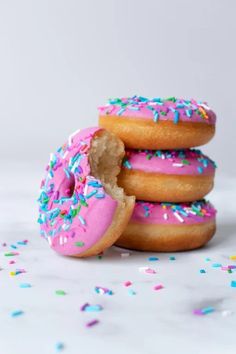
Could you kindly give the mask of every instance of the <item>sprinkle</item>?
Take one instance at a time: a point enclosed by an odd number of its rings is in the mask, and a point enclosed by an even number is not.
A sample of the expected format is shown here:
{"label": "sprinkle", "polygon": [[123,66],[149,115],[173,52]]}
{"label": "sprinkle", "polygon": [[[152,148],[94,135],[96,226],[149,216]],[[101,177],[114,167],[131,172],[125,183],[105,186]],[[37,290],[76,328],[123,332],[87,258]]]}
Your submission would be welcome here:
{"label": "sprinkle", "polygon": [[63,351],[65,347],[63,343],[62,342],[58,342],[57,344],[56,342],[55,348],[57,352],[59,352]]}
{"label": "sprinkle", "polygon": [[63,296],[67,294],[66,293],[64,290],[56,290],[55,293],[57,295]]}
{"label": "sprinkle", "polygon": [[203,173],[203,168],[199,166],[198,165],[197,169],[200,175],[201,174]]}
{"label": "sprinkle", "polygon": [[178,220],[182,223],[184,223],[184,219],[176,212],[173,213]]}
{"label": "sprinkle", "polygon": [[222,317],[227,317],[233,314],[233,311],[227,310],[223,310],[221,314],[222,314]]}
{"label": "sprinkle", "polygon": [[176,111],[174,113],[174,123],[177,124],[179,120],[179,113],[180,112]]}
{"label": "sprinkle", "polygon": [[98,191],[97,190],[93,190],[93,191],[86,195],[86,199],[88,199],[95,195]]}
{"label": "sprinkle", "polygon": [[205,273],[206,273],[205,269],[200,269],[200,273],[204,274]]}
{"label": "sprinkle", "polygon": [[95,290],[96,293],[104,295],[105,294],[109,295],[113,295],[114,294],[113,291],[107,288],[102,287],[98,286],[97,287],[96,285]]}
{"label": "sprinkle", "polygon": [[162,289],[165,287],[161,284],[157,284],[159,285],[155,285],[153,288],[153,290],[157,291]]}
{"label": "sprinkle", "polygon": [[10,252],[3,254],[7,257],[16,256],[20,254],[17,252]]}
{"label": "sprinkle", "polygon": [[33,286],[31,284],[27,283],[22,283],[18,286],[21,288],[30,288]]}
{"label": "sprinkle", "polygon": [[150,261],[157,261],[160,259],[158,257],[152,256],[147,259]]}
{"label": "sprinkle", "polygon": [[183,167],[183,164],[181,163],[173,163],[172,165],[175,167]]}
{"label": "sprinkle", "polygon": [[156,274],[156,271],[155,270],[148,267],[139,267],[139,271],[142,273],[151,274]]}
{"label": "sprinkle", "polygon": [[231,287],[232,287],[236,288],[236,280],[232,280],[231,283]]}
{"label": "sprinkle", "polygon": [[128,287],[132,285],[132,282],[130,281],[126,281],[122,284],[126,287]]}
{"label": "sprinkle", "polygon": [[197,309],[192,312],[196,315],[206,315],[211,313],[215,311],[216,310],[212,307],[204,307],[206,308],[198,309]]}
{"label": "sprinkle", "polygon": [[154,119],[153,117],[154,122],[157,122],[159,118],[159,114],[158,111],[155,110],[154,113]]}
{"label": "sprinkle", "polygon": [[13,311],[11,314],[11,317],[18,317],[24,314],[25,313],[21,310],[15,310],[17,311]]}
{"label": "sprinkle", "polygon": [[125,253],[121,253],[121,256],[122,258],[126,258],[130,256],[130,253],[126,252]]}
{"label": "sprinkle", "polygon": [[136,293],[133,289],[129,289],[128,291],[128,295],[131,296],[137,295],[136,294]]}
{"label": "sprinkle", "polygon": [[13,245],[11,245],[9,246],[13,249],[17,249],[17,246]]}
{"label": "sprinkle", "polygon": [[221,268],[222,266],[222,264],[218,263],[213,263],[212,266],[214,268]]}
{"label": "sprinkle", "polygon": [[100,322],[98,321],[100,320],[95,319],[91,321],[86,323],[86,327],[90,328],[91,327],[92,327]]}
{"label": "sprinkle", "polygon": [[208,262],[212,260],[210,258],[206,258],[205,261]]}
{"label": "sprinkle", "polygon": [[236,260],[236,255],[232,255],[228,258],[231,260]]}
{"label": "sprinkle", "polygon": [[97,304],[98,305],[91,305],[88,303],[84,304],[81,308],[81,311],[90,312],[98,312],[103,310],[103,307],[102,306]]}
{"label": "sprinkle", "polygon": [[80,241],[76,242],[75,241],[75,246],[79,247],[83,247],[84,246],[84,242]]}
{"label": "sprinkle", "polygon": [[176,260],[175,256],[171,256],[170,255],[169,260],[174,261],[172,260]]}
{"label": "sprinkle", "polygon": [[86,223],[84,219],[81,215],[78,215],[78,217],[82,225],[86,225]]}

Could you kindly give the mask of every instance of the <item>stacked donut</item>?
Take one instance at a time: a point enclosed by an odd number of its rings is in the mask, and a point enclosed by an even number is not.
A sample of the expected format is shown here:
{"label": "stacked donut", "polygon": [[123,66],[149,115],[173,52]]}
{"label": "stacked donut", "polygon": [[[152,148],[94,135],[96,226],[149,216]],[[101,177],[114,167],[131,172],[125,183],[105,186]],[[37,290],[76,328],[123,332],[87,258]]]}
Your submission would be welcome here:
{"label": "stacked donut", "polygon": [[99,123],[101,127],[115,134],[124,142],[126,150],[121,172],[118,177],[118,183],[128,195],[136,196],[136,204],[131,218],[127,227],[115,244],[123,247],[148,251],[179,251],[197,248],[202,246],[211,239],[215,232],[216,226],[216,211],[211,203],[202,198],[213,189],[215,170],[215,163],[199,150],[192,148],[205,144],[214,136],[216,116],[206,103],[190,100],[179,99],[172,97],[166,99],[156,98],[151,99],[136,96],[129,98],[111,99],[107,105],[99,108]]}

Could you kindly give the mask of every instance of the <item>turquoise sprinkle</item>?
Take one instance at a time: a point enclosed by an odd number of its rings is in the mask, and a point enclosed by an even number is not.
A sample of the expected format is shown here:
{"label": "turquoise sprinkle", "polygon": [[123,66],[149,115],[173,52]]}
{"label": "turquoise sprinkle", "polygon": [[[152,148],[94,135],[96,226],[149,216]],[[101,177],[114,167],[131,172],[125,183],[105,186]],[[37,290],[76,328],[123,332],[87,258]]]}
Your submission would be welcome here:
{"label": "turquoise sprinkle", "polygon": [[65,168],[64,167],[64,171],[65,173],[67,178],[70,179],[70,172]]}
{"label": "turquoise sprinkle", "polygon": [[63,343],[62,342],[58,342],[57,344],[56,342],[55,348],[57,352],[62,352],[60,351],[64,350],[65,347]]}
{"label": "turquoise sprinkle", "polygon": [[208,314],[213,312],[216,310],[212,307],[208,307],[201,309],[201,312],[204,314]]}
{"label": "turquoise sprinkle", "polygon": [[179,113],[180,112],[176,111],[174,113],[174,123],[177,124],[179,120]]}
{"label": "turquoise sprinkle", "polygon": [[117,113],[118,116],[122,115],[122,113],[127,109],[125,108],[121,108]]}
{"label": "turquoise sprinkle", "polygon": [[131,296],[136,295],[136,292],[134,290],[130,289],[128,291],[128,295]]}
{"label": "turquoise sprinkle", "polygon": [[98,194],[98,193],[94,196],[98,199],[101,199],[105,197],[105,194],[103,193]]}
{"label": "turquoise sprinkle", "polygon": [[17,317],[22,315],[25,313],[21,310],[17,310],[15,311],[14,311],[11,313],[11,317]]}
{"label": "turquoise sprinkle", "polygon": [[212,266],[214,268],[218,268],[222,267],[222,264],[218,263],[213,263]]}
{"label": "turquoise sprinkle", "polygon": [[157,122],[159,118],[159,114],[158,111],[154,111],[154,119],[153,117],[154,122]]}
{"label": "turquoise sprinkle", "polygon": [[192,110],[186,110],[186,114],[190,119],[192,115]]}
{"label": "turquoise sprinkle", "polygon": [[123,166],[124,166],[129,169],[133,168],[132,167],[129,161],[127,160],[123,162]]}
{"label": "turquoise sprinkle", "polygon": [[200,269],[200,273],[202,273],[202,274],[207,272],[203,269]]}
{"label": "turquoise sprinkle", "polygon": [[199,166],[198,168],[197,166],[197,169],[200,175],[201,174],[203,173],[203,168]]}
{"label": "turquoise sprinkle", "polygon": [[31,284],[27,283],[22,283],[18,286],[21,288],[31,288],[32,287]]}
{"label": "turquoise sprinkle", "polygon": [[232,287],[236,288],[236,281],[234,280],[232,280],[231,283],[231,287]]}
{"label": "turquoise sprinkle", "polygon": [[86,225],[86,223],[84,219],[81,215],[78,215],[78,217],[82,225]]}
{"label": "turquoise sprinkle", "polygon": [[94,190],[85,196],[86,198],[87,199],[88,199],[95,195],[98,191],[96,190]]}
{"label": "turquoise sprinkle", "polygon": [[157,261],[160,259],[157,257],[151,256],[153,257],[149,257],[148,260],[151,261]]}
{"label": "turquoise sprinkle", "polygon": [[170,255],[169,260],[174,261],[172,260],[176,260],[177,259],[173,256],[171,256]]}

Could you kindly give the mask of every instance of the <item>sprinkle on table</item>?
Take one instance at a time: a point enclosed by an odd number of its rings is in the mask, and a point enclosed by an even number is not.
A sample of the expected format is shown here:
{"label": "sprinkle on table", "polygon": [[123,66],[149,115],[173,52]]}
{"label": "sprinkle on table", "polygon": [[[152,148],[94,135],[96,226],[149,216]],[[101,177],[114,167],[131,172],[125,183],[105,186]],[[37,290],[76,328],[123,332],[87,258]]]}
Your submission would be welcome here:
{"label": "sprinkle on table", "polygon": [[89,328],[94,326],[99,323],[99,320],[95,319],[93,320],[92,320],[86,323],[86,327]]}
{"label": "sprinkle on table", "polygon": [[231,283],[231,287],[236,288],[236,280],[232,280]]}
{"label": "sprinkle on table", "polygon": [[154,286],[153,289],[153,290],[157,291],[162,289],[165,287],[161,284],[158,284]]}
{"label": "sprinkle on table", "polygon": [[106,294],[108,295],[112,295],[114,294],[113,291],[107,288],[99,286],[96,286],[95,288],[95,292],[102,295]]}
{"label": "sprinkle on table", "polygon": [[150,261],[157,261],[160,259],[158,257],[152,256],[147,259]]}
{"label": "sprinkle on table", "polygon": [[236,255],[232,255],[228,258],[231,260],[235,260],[236,262]]}
{"label": "sprinkle on table", "polygon": [[151,274],[156,274],[156,271],[154,269],[147,267],[139,267],[139,271],[142,273]]}
{"label": "sprinkle on table", "polygon": [[126,287],[128,287],[132,285],[132,282],[130,281],[126,281],[122,284]]}
{"label": "sprinkle on table", "polygon": [[136,293],[133,289],[128,289],[128,294],[129,296],[133,296],[137,294]]}
{"label": "sprinkle on table", "polygon": [[18,317],[24,314],[25,313],[21,310],[14,310],[16,311],[11,312],[11,317]]}
{"label": "sprinkle on table", "polygon": [[169,260],[172,261],[176,260],[175,256],[171,256],[170,255]]}
{"label": "sprinkle on table", "polygon": [[60,342],[57,342],[55,346],[56,352],[60,352],[64,350],[65,346],[64,343]]}
{"label": "sprinkle on table", "polygon": [[214,307],[208,306],[210,307],[207,307],[199,309],[196,309],[192,312],[196,315],[203,316],[203,315],[207,315],[211,313],[215,312],[215,311]]}
{"label": "sprinkle on table", "polygon": [[62,296],[66,295],[66,292],[63,290],[59,290],[61,289],[57,290],[56,289],[55,294],[58,295]]}
{"label": "sprinkle on table", "polygon": [[80,310],[83,312],[99,312],[103,310],[103,307],[102,306],[98,304],[94,305],[88,304],[90,303],[86,303],[82,306],[81,306]]}
{"label": "sprinkle on table", "polygon": [[20,254],[17,252],[13,252],[15,251],[11,252],[8,252],[3,255],[7,257],[17,256]]}
{"label": "sprinkle on table", "polygon": [[21,288],[30,288],[33,286],[31,284],[27,283],[22,283],[18,286]]}
{"label": "sprinkle on table", "polygon": [[203,274],[207,273],[206,272],[206,270],[204,269],[200,269],[200,273]]}

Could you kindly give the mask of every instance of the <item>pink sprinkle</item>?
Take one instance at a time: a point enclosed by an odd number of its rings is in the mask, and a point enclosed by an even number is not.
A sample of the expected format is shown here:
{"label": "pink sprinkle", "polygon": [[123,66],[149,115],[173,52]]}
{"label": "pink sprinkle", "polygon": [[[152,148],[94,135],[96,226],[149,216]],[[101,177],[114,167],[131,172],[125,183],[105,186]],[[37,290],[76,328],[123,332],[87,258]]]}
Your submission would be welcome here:
{"label": "pink sprinkle", "polygon": [[9,264],[13,264],[17,263],[13,260],[9,261]]}
{"label": "pink sprinkle", "polygon": [[156,274],[156,271],[154,269],[147,267],[140,267],[139,270],[141,273],[154,274]]}
{"label": "pink sprinkle", "polygon": [[155,289],[155,291],[163,289],[165,287],[161,284],[157,284],[159,285],[155,285],[153,288],[154,291]]}
{"label": "pink sprinkle", "polygon": [[86,327],[88,327],[88,328],[93,326],[99,323],[99,320],[95,319],[91,321],[87,323],[86,322]]}
{"label": "pink sprinkle", "polygon": [[132,283],[131,281],[126,281],[122,284],[126,287],[128,287],[133,284]]}

